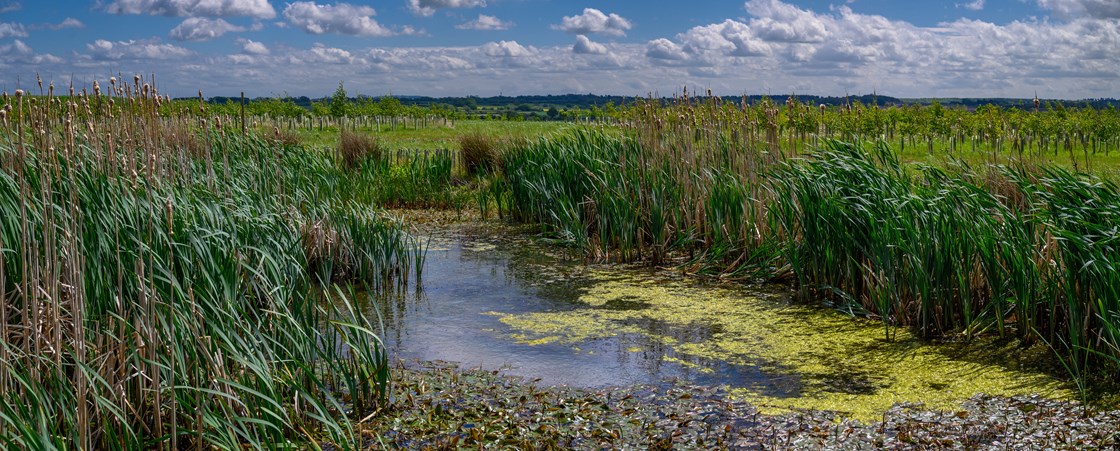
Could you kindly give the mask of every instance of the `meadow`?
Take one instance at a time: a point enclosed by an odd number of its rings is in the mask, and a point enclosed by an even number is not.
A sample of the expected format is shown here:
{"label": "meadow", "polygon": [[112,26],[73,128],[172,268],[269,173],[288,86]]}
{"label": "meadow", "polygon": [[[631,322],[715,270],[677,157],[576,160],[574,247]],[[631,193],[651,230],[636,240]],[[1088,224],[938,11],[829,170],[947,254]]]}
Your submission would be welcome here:
{"label": "meadow", "polygon": [[822,108],[790,102],[735,103],[705,96],[639,100],[598,124],[417,119],[387,126],[379,118],[310,116],[298,122],[217,109],[205,102],[171,101],[139,76],[77,90],[39,83],[36,92],[4,93],[0,117],[0,390],[0,444],[20,449],[281,448],[328,442],[344,448],[361,448],[360,424],[388,412],[392,374],[373,319],[351,300],[355,291],[417,290],[423,283],[425,240],[387,208],[478,210],[482,216],[535,224],[553,240],[580,249],[589,261],[642,262],[729,281],[790,284],[808,300],[881,321],[885,340],[904,326],[928,338],[1000,335],[1050,347],[1077,383],[1117,376],[1120,364],[1120,190],[1114,181],[1120,152],[1120,113],[1040,104],[1029,110],[865,106]]}

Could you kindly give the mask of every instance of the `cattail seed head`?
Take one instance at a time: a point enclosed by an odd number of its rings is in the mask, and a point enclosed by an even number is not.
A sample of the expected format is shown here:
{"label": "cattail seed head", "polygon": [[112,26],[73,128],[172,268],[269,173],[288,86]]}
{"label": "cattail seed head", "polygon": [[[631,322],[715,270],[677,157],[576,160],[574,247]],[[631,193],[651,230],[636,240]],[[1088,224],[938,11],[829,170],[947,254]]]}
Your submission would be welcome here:
{"label": "cattail seed head", "polygon": [[95,95],[100,96],[101,89],[98,82],[95,80],[93,84],[93,90],[95,94]]}
{"label": "cattail seed head", "polygon": [[25,92],[21,89],[17,89],[14,93],[16,98],[18,99],[22,97],[24,93]]}
{"label": "cattail seed head", "polygon": [[116,77],[110,77],[109,81],[111,85],[113,85],[115,86],[116,81]]}
{"label": "cattail seed head", "polygon": [[141,78],[139,74],[135,74],[134,77],[134,83],[138,84]]}

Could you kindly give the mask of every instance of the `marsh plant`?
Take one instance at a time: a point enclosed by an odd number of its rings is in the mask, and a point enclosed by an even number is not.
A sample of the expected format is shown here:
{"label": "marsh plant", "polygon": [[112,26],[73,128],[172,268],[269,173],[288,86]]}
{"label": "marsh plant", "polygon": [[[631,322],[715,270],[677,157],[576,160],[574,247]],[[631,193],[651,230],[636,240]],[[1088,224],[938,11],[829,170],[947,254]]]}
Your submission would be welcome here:
{"label": "marsh plant", "polygon": [[1111,181],[1023,160],[1016,165],[971,167],[959,161],[949,168],[902,164],[888,145],[820,139],[815,147],[788,147],[775,120],[780,115],[778,105],[730,106],[718,99],[699,101],[685,98],[666,108],[650,104],[633,116],[623,136],[593,130],[546,137],[507,154],[503,160],[508,186],[496,196],[512,218],[544,225],[556,238],[586,250],[589,258],[622,261],[672,262],[688,271],[738,280],[790,280],[806,294],[881,320],[888,339],[894,327],[910,327],[926,337],[988,333],[1017,337],[1027,343],[1043,341],[1059,350],[1075,375],[1097,370],[1115,374],[1120,341],[1120,189]]}
{"label": "marsh plant", "polygon": [[348,449],[356,444],[353,422],[384,403],[388,375],[385,353],[370,323],[338,289],[312,289],[332,281],[346,281],[372,290],[394,289],[406,283],[422,258],[422,247],[396,222],[347,195],[348,174],[333,163],[331,156],[245,134],[228,119],[199,115],[166,117],[156,114],[166,100],[139,75],[60,95],[51,85],[32,96],[21,90],[5,97],[0,136],[0,341],[0,447],[14,449],[274,448],[309,442],[331,442]]}

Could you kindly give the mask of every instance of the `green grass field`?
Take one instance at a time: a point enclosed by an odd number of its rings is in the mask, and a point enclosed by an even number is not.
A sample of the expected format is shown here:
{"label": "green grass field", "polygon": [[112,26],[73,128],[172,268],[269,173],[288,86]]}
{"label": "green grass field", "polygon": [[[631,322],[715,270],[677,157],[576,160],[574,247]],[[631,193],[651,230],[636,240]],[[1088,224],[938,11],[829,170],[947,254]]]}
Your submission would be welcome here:
{"label": "green grass field", "polygon": [[[387,150],[437,150],[446,149],[457,150],[459,136],[479,134],[490,137],[496,140],[528,138],[533,138],[569,129],[575,125],[563,122],[538,122],[481,120],[463,120],[454,122],[451,126],[436,125],[422,128],[399,127],[394,129],[383,127],[381,131],[371,128],[359,128],[356,132],[373,134]],[[301,129],[293,130],[304,144],[313,147],[334,147],[338,145],[339,133],[338,128],[328,127],[321,131],[316,128],[312,130]]]}

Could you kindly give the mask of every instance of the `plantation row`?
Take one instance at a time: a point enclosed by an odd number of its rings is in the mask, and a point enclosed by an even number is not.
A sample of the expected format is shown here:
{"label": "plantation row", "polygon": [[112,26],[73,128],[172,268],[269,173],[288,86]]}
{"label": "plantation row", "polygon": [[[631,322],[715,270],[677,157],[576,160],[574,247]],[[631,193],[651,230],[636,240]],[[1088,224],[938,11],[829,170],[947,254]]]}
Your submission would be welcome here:
{"label": "plantation row", "polygon": [[[771,152],[765,137],[757,142],[741,139],[736,128],[704,115],[694,127],[640,124],[624,137],[589,131],[542,139],[503,156],[504,179],[495,182],[495,199],[505,215],[546,226],[551,233],[585,250],[594,258],[624,261],[674,262],[691,271],[738,279],[791,281],[809,295],[881,319],[888,339],[893,327],[908,326],[928,337],[952,334],[998,333],[1031,342],[1043,341],[1060,352],[1076,379],[1089,370],[1120,370],[1120,190],[1114,183],[1059,169],[1028,166],[972,168],[964,164],[950,169],[904,166],[886,145],[870,146],[824,140],[820,149],[796,155]],[[719,104],[701,106],[714,115],[726,114]]]}
{"label": "plantation row", "polygon": [[[753,104],[725,102],[718,98],[690,98],[686,96],[669,101],[642,100],[622,112],[620,118],[625,126],[654,128],[657,133],[670,134],[695,133],[699,136],[712,137],[715,128],[729,132],[721,138],[766,143],[768,152],[796,152],[820,146],[825,138],[884,140],[903,152],[908,148],[930,152],[972,152],[1011,155],[1017,159],[1061,154],[1088,160],[1088,156],[1120,151],[1120,109],[1066,109],[1059,104],[1039,105],[1032,111],[986,105],[974,110],[945,108],[936,103],[929,106],[878,107],[856,103],[840,108],[802,104],[792,97],[781,105],[767,99]],[[706,146],[720,145],[716,142],[694,143]]]}
{"label": "plantation row", "polygon": [[[383,404],[388,377],[387,359],[371,323],[339,288],[316,288],[332,281],[344,281],[368,291],[399,289],[422,274],[424,248],[399,224],[372,207],[384,199],[421,203],[443,197],[450,174],[450,156],[417,158],[403,165],[346,163],[343,152],[333,156],[204,124],[202,130],[156,116],[158,95],[138,78],[112,97],[97,94],[66,99],[15,94],[0,119],[0,399],[0,449],[110,449],[275,447],[283,444],[328,441],[349,449],[359,445],[351,422]],[[111,113],[88,114],[113,104],[130,106]]]}

